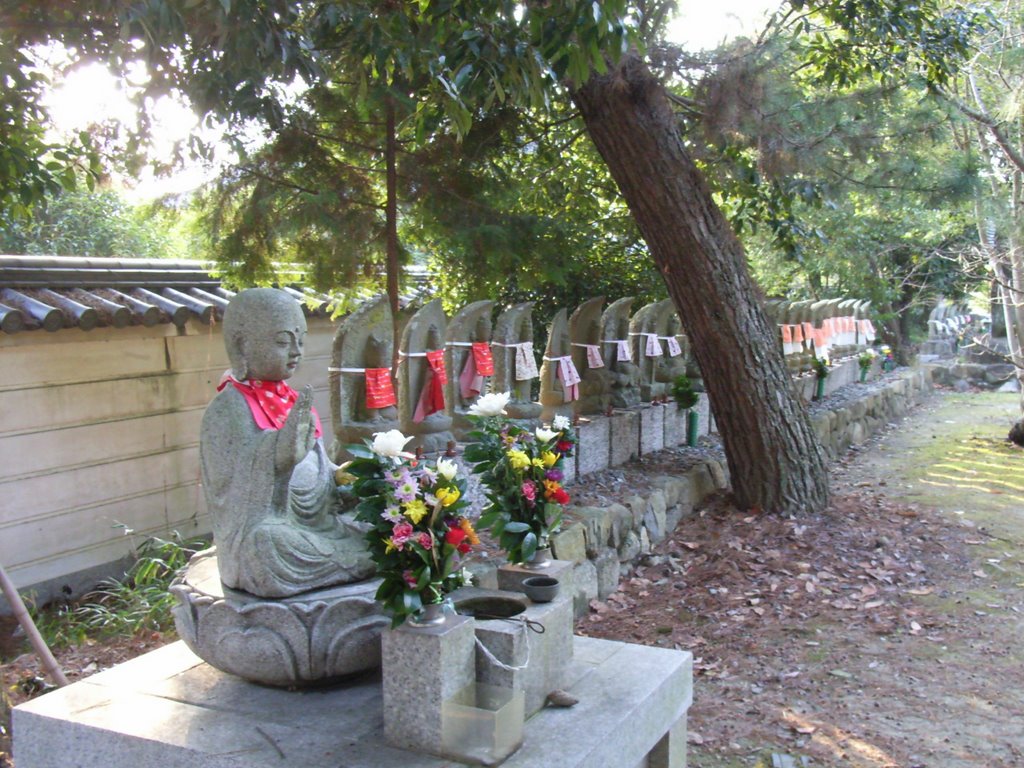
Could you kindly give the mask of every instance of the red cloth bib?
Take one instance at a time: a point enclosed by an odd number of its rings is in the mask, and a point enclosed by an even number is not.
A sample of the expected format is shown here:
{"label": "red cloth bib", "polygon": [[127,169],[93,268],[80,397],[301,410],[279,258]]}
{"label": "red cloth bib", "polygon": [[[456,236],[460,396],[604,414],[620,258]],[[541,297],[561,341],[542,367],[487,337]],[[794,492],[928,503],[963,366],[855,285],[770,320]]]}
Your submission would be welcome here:
{"label": "red cloth bib", "polygon": [[444,350],[426,351],[426,358],[429,366],[426,373],[426,379],[416,408],[413,415],[413,422],[418,423],[433,413],[444,409],[445,405],[443,388],[447,381],[447,373],[444,363]]}
{"label": "red cloth bib", "polygon": [[366,404],[367,409],[379,409],[396,405],[397,401],[390,373],[390,368],[367,368],[365,372]]}
{"label": "red cloth bib", "polygon": [[[267,381],[255,380],[239,381],[232,376],[222,380],[217,388],[219,392],[229,383],[243,396],[258,428],[278,430],[283,426],[291,410],[298,398],[298,392],[282,381]],[[316,427],[316,438],[322,437],[321,421],[314,407],[312,413]]]}
{"label": "red cloth bib", "polygon": [[493,358],[490,346],[487,342],[474,342],[472,345],[472,356],[474,360],[477,375],[486,377],[494,375],[494,367]]}

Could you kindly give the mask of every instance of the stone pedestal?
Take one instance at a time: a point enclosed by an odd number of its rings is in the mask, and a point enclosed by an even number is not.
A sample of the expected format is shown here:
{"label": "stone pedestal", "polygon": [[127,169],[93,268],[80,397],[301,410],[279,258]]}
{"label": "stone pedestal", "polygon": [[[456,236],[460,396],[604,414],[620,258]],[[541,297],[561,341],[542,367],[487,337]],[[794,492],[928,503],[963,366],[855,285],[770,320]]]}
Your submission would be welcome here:
{"label": "stone pedestal", "polygon": [[[297,765],[306,768],[451,768],[462,763],[396,748],[384,740],[381,681],[371,675],[332,689],[298,692],[256,685],[211,668],[178,642],[18,706],[13,711],[14,757],[17,768],[138,768],[145,765],[172,768],[278,768]],[[503,768],[637,768],[681,768],[685,763],[685,723],[692,696],[692,658],[690,653],[576,636],[563,687],[580,702],[570,709],[542,709],[524,725],[524,745],[503,764]]]}
{"label": "stone pedestal", "polygon": [[671,448],[686,444],[686,422],[688,410],[680,408],[672,401],[664,406],[664,447]]}
{"label": "stone pedestal", "polygon": [[615,467],[626,463],[639,455],[640,416],[638,410],[630,409],[628,410],[616,410],[610,420],[610,466]]}
{"label": "stone pedestal", "polygon": [[[573,594],[562,587],[556,600],[548,603],[531,603],[525,612],[506,620],[476,620],[476,637],[492,656],[508,667],[525,667],[521,669],[505,669],[497,664],[478,648],[476,656],[476,678],[478,682],[521,691],[525,694],[525,716],[529,718],[543,707],[548,693],[564,686],[564,678],[573,654]],[[470,587],[458,590],[452,597],[456,600],[475,597],[500,596],[503,592],[483,590]],[[542,627],[544,632],[535,631]]]}
{"label": "stone pedestal", "polygon": [[561,585],[559,594],[571,594],[573,587],[572,578],[574,562],[566,560],[552,560],[549,566],[542,568],[532,568],[519,564],[505,564],[498,567],[497,577],[499,590],[511,592],[523,592],[522,581],[532,576],[548,576],[558,579]]}
{"label": "stone pedestal", "polygon": [[390,745],[409,750],[442,755],[442,703],[452,698],[475,679],[475,660],[474,621],[466,616],[449,615],[445,623],[438,627],[412,627],[406,624],[382,634],[382,647],[384,736]]}
{"label": "stone pedestal", "polygon": [[664,448],[664,436],[665,406],[659,405],[652,405],[640,410],[639,443],[639,452],[641,456],[656,452]]}
{"label": "stone pedestal", "polygon": [[600,471],[609,467],[610,452],[611,420],[603,416],[594,416],[591,420],[580,424],[577,433],[578,437],[577,456],[577,477],[581,477],[591,473]]}
{"label": "stone pedestal", "polygon": [[707,393],[700,393],[697,405],[695,406],[699,415],[699,423],[698,434],[701,436],[709,434],[714,430],[713,416],[712,416],[709,399]]}
{"label": "stone pedestal", "polygon": [[196,554],[170,588],[179,602],[172,609],[178,634],[195,653],[218,669],[258,683],[289,687],[323,683],[380,666],[380,632],[390,623],[374,598],[381,581],[377,579],[315,590],[292,597],[277,599],[260,598],[222,586],[214,549]]}

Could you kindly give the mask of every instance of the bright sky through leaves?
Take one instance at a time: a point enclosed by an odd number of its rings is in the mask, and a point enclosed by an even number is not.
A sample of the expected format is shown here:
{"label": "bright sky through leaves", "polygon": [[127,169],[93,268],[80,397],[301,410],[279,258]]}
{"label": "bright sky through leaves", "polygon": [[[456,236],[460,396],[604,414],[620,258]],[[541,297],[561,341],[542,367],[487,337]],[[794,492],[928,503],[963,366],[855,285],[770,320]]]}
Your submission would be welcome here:
{"label": "bright sky through leaves", "polygon": [[668,38],[690,49],[712,49],[724,41],[740,35],[755,36],[763,26],[765,17],[780,6],[781,0],[713,0],[679,0],[679,15],[669,26]]}
{"label": "bright sky through leaves", "polygon": [[[134,112],[124,92],[127,83],[120,82],[100,64],[89,64],[72,70],[51,92],[47,102],[58,135],[68,136],[94,122],[110,121],[134,122]],[[669,38],[692,49],[710,49],[727,39],[743,34],[753,35],[761,28],[765,14],[778,5],[767,0],[717,0],[712,4],[696,0],[681,0],[679,16],[669,26]],[[186,106],[166,98],[153,107],[152,145],[155,152],[169,152],[173,142],[187,137],[197,127],[198,119]],[[168,178],[155,178],[148,170],[133,184],[132,197],[143,199],[193,188],[209,178],[209,171],[204,171],[195,166],[189,166]],[[144,73],[131,73],[136,77],[145,77]]]}

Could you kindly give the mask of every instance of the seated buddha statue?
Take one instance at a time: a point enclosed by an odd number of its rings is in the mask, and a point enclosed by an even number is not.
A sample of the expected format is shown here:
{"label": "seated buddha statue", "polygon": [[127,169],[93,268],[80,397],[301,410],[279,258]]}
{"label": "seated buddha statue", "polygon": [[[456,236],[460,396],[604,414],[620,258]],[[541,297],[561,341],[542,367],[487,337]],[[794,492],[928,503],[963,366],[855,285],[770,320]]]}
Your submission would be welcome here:
{"label": "seated buddha statue", "polygon": [[232,298],[226,310],[222,329],[231,366],[202,418],[200,456],[205,497],[212,519],[220,578],[225,586],[265,598],[289,597],[309,590],[368,579],[375,571],[365,544],[361,525],[341,513],[335,478],[336,466],[329,460],[322,441],[320,421],[312,404],[312,387],[298,393],[286,383],[300,365],[307,328],[301,308],[296,299],[277,289],[261,288],[244,290]]}

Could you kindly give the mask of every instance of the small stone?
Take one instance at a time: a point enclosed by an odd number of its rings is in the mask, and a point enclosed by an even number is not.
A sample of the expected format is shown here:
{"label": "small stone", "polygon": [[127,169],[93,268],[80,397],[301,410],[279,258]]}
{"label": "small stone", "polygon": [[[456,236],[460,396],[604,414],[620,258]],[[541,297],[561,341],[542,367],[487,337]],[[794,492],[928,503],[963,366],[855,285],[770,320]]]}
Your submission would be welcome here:
{"label": "small stone", "polygon": [[550,692],[547,697],[547,702],[550,706],[564,708],[571,707],[578,703],[579,699],[566,691],[557,689]]}

